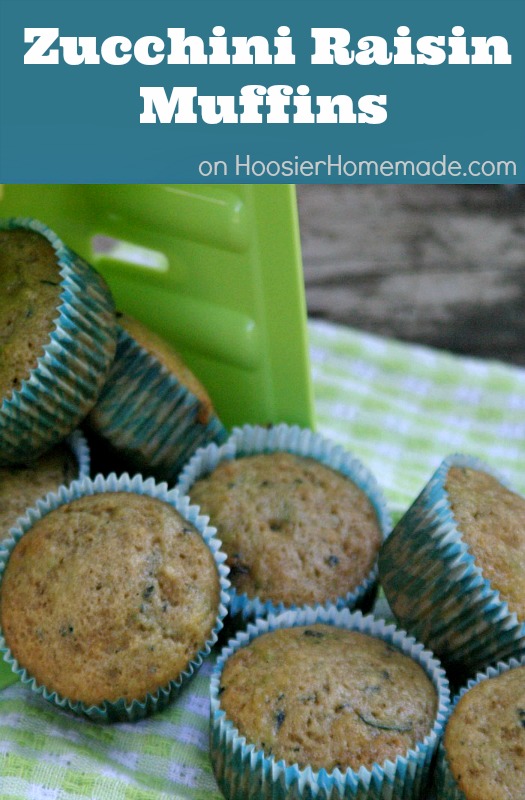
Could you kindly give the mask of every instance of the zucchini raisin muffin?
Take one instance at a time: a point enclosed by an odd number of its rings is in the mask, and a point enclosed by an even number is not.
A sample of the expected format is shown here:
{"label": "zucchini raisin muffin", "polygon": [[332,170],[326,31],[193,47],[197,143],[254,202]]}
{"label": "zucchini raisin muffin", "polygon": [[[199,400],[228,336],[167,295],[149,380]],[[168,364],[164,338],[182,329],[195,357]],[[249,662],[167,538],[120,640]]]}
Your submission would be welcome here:
{"label": "zucchini raisin muffin", "polygon": [[44,453],[72,433],[94,404],[107,376],[116,349],[116,331],[113,301],[108,288],[99,274],[60,240],[54,232],[35,219],[0,220],[0,462],[2,466],[26,463]]}
{"label": "zucchini raisin muffin", "polygon": [[290,764],[326,770],[367,767],[404,754],[431,733],[437,714],[437,694],[431,681],[421,666],[385,641],[366,634],[322,624],[281,629],[260,636],[233,654],[225,664],[220,681],[220,706],[242,736],[276,760],[283,759]]}
{"label": "zucchini raisin muffin", "polygon": [[17,519],[25,513],[27,509],[33,506],[38,498],[44,497],[48,492],[55,491],[63,484],[67,485],[77,478],[79,471],[77,462],[70,448],[65,443],[57,446],[37,460],[24,465],[0,468],[0,538],[4,538],[11,527],[15,524]]}
{"label": "zucchini raisin muffin", "polygon": [[198,421],[202,424],[207,424],[213,412],[212,402],[206,390],[195,375],[189,369],[175,350],[167,344],[164,340],[141,323],[127,315],[118,312],[117,317],[120,325],[126,330],[141,347],[153,356],[191,392],[197,397],[200,403],[198,415]]}
{"label": "zucchini raisin muffin", "polygon": [[515,612],[520,620],[525,621],[525,499],[504,487],[496,478],[482,471],[461,467],[452,467],[448,472],[445,486],[453,514],[460,531],[484,577],[489,580],[493,589],[499,591],[501,599],[507,603],[510,611]]}
{"label": "zucchini raisin muffin", "polygon": [[475,685],[460,699],[447,724],[444,741],[447,764],[459,788],[467,800],[514,800],[525,797],[525,666],[507,670],[496,677],[481,681]]}
{"label": "zucchini raisin muffin", "polygon": [[216,623],[220,599],[219,576],[212,554],[197,530],[169,504],[149,496],[123,492],[110,492],[79,498],[52,511],[38,521],[15,545],[5,570],[0,591],[0,611],[3,634],[13,656],[38,683],[74,702],[82,702],[87,706],[100,704],[105,700],[144,700],[146,696],[176,679],[206,643]]}
{"label": "zucchini raisin muffin", "polygon": [[226,437],[226,430],[215,413],[206,390],[171,347],[154,333],[132,318],[120,314],[119,321],[117,352],[109,377],[99,398],[89,417],[91,429],[109,449],[110,456],[117,454],[136,470],[162,481],[174,483],[180,470],[198,448],[213,442],[222,442]]}
{"label": "zucchini raisin muffin", "polygon": [[16,229],[12,230],[0,230],[0,272],[1,280],[0,303],[0,399],[9,397],[28,378],[49,339],[55,323],[61,288],[61,277],[54,249],[45,237],[31,230]]}
{"label": "zucchini raisin muffin", "polygon": [[333,600],[355,589],[367,576],[373,567],[382,539],[381,529],[375,510],[365,494],[350,479],[312,459],[283,452],[273,452],[221,462],[210,475],[196,482],[190,489],[191,498],[211,520],[227,554],[231,581],[237,592],[277,603],[303,605]]}

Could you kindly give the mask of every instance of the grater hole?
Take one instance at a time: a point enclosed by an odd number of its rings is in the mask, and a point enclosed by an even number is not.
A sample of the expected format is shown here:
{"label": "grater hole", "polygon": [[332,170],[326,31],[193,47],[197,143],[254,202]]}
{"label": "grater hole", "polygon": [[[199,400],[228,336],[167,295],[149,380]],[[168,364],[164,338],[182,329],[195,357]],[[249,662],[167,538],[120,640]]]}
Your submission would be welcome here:
{"label": "grater hole", "polygon": [[93,237],[91,241],[95,260],[101,260],[101,259],[127,263],[131,266],[135,266],[154,270],[160,272],[167,272],[169,265],[168,259],[164,253],[123,240],[104,235],[98,234]]}

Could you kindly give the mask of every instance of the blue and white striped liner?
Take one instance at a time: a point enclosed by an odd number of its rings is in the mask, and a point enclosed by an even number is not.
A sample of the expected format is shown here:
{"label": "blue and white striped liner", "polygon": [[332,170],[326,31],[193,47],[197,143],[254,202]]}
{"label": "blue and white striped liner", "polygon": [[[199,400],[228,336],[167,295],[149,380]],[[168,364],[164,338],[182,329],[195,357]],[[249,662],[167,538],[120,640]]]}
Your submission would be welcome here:
{"label": "blue and white striped liner", "polygon": [[445,459],[383,545],[379,557],[380,581],[391,608],[400,624],[436,653],[447,666],[471,675],[491,664],[525,653],[525,623],[519,621],[482,573],[461,534],[453,515],[445,488],[448,471],[453,466],[470,468],[491,474],[509,488],[507,482],[492,469],[474,457],[456,454]]}
{"label": "blue and white striped liner", "polygon": [[197,449],[211,442],[222,443],[227,437],[227,432],[214,411],[206,423],[198,421],[201,401],[191,392],[155,357],[138,344],[129,333],[119,326],[116,356],[108,379],[96,405],[89,417],[91,427],[144,471],[150,471],[158,478],[173,483],[182,467]]}
{"label": "blue and white striped liner", "polygon": [[106,284],[90,265],[64,245],[54,232],[38,221],[26,217],[0,221],[0,230],[23,229],[35,231],[45,237],[55,251],[61,277],[60,303],[54,329],[50,334],[50,338],[29,377],[9,397],[2,400],[0,407],[0,465],[16,464],[38,456],[70,434],[93,406],[105,380],[115,353],[116,335],[113,301]]}
{"label": "blue and white striped liner", "polygon": [[89,478],[90,472],[90,465],[91,461],[89,445],[84,435],[80,430],[76,430],[67,438],[67,443],[76,459],[78,466],[78,480]]}
{"label": "blue and white striped liner", "polygon": [[[444,740],[442,740],[438,749],[438,758],[436,768],[437,784],[436,782],[437,795],[440,800],[467,800],[464,793],[459,787],[453,775],[449,766],[444,745]],[[507,662],[500,662],[494,667],[490,667],[483,673],[478,673],[474,679],[469,680],[466,686],[462,688],[458,695],[454,698],[451,709],[452,714],[459,701],[469,690],[482,681],[496,677],[516,667],[525,666],[525,656],[519,660],[511,659]]]}
{"label": "blue and white striped liner", "polygon": [[199,531],[214,557],[220,581],[220,599],[216,623],[205,645],[188,664],[185,669],[165,686],[160,687],[155,693],[149,693],[143,701],[135,700],[129,703],[122,699],[115,701],[105,701],[99,705],[88,706],[81,702],[74,702],[39,684],[14,657],[7,644],[2,630],[0,627],[0,653],[24,685],[55,705],[98,721],[136,720],[166,707],[177,695],[180,689],[200,666],[216,642],[227,612],[228,590],[230,583],[227,577],[230,569],[225,565],[226,557],[221,550],[221,543],[215,536],[215,529],[207,525],[207,518],[200,515],[198,506],[190,505],[189,498],[180,494],[176,489],[169,490],[166,483],[156,484],[152,478],[144,480],[140,474],[131,477],[127,474],[118,477],[113,473],[106,478],[98,474],[94,480],[87,478],[73,482],[69,487],[61,487],[57,493],[50,493],[18,520],[18,528],[12,528],[9,537],[0,544],[0,582],[8,562],[10,554],[19,540],[40,519],[53,510],[80,497],[113,492],[125,492],[149,496],[164,501],[173,507]]}
{"label": "blue and white striped liner", "polygon": [[[374,477],[361,462],[340,446],[308,429],[281,424],[271,428],[247,425],[241,428],[235,428],[227,442],[222,446],[211,445],[196,453],[181,473],[177,486],[181,493],[188,494],[196,481],[212,472],[220,462],[255,454],[282,451],[313,459],[349,478],[367,495],[375,510],[383,538],[391,531],[391,519],[381,490]],[[238,594],[232,585],[229,612],[232,616],[241,615],[245,620],[271,613],[277,614],[289,609],[296,609],[297,605],[285,606],[283,602],[276,603],[248,597],[246,593]],[[374,589],[377,578],[377,565],[372,570],[359,586],[343,596],[312,605],[313,608],[354,608],[365,601]]]}
{"label": "blue and white striped liner", "polygon": [[[429,778],[431,763],[447,718],[450,706],[450,692],[445,672],[435,657],[412,637],[381,620],[333,607],[329,609],[308,609],[286,612],[280,615],[256,620],[229,642],[220,655],[212,675],[210,687],[210,750],[216,778],[227,800],[329,800],[410,800],[422,797]],[[436,718],[432,729],[427,736],[412,749],[396,758],[394,762],[388,760],[369,769],[362,767],[356,772],[352,769],[327,771],[323,769],[316,771],[267,756],[242,736],[220,706],[219,685],[224,664],[231,655],[260,635],[281,628],[309,625],[317,623],[329,624],[375,636],[393,645],[412,658],[424,669],[435,687],[438,699]]]}

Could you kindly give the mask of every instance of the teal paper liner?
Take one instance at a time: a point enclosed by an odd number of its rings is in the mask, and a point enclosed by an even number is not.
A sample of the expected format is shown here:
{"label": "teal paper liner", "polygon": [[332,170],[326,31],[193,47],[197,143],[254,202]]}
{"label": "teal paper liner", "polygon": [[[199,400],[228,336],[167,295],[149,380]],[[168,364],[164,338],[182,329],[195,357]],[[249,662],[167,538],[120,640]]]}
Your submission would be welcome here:
{"label": "teal paper liner", "polygon": [[108,380],[89,418],[92,429],[133,462],[140,469],[170,483],[174,482],[182,467],[197,449],[211,442],[222,443],[227,437],[227,431],[213,410],[207,423],[200,422],[198,417],[202,402],[153,356],[137,343],[129,333],[119,326],[116,356]]}
{"label": "teal paper liner", "polygon": [[112,473],[106,478],[99,474],[93,481],[88,478],[74,482],[68,487],[61,487],[57,493],[50,493],[18,520],[18,528],[11,529],[9,538],[0,543],[0,582],[13,548],[23,535],[40,519],[51,511],[79,497],[110,492],[126,492],[153,497],[168,503],[197,528],[213,555],[220,580],[220,599],[216,623],[205,645],[189,663],[182,673],[154,693],[148,693],[144,701],[134,700],[128,704],[123,698],[116,701],[105,701],[101,704],[89,706],[81,702],[74,702],[39,684],[13,656],[5,640],[3,631],[0,627],[0,652],[22,683],[45,699],[61,708],[86,716],[96,721],[115,721],[122,720],[135,721],[164,708],[175,698],[181,688],[201,665],[203,660],[210,652],[217,639],[227,612],[229,581],[227,577],[229,570],[225,564],[226,556],[221,550],[221,543],[215,536],[215,529],[207,525],[207,518],[200,515],[198,506],[190,505],[189,498],[181,495],[176,489],[169,490],[166,483],[156,484],[152,478],[144,480],[141,475],[130,476],[126,474],[119,477]]}
{"label": "teal paper liner", "polygon": [[[436,785],[437,795],[440,800],[466,800],[465,794],[459,787],[453,775],[449,766],[444,745],[444,741],[442,738],[438,750],[438,757],[436,769],[436,774],[437,778]],[[482,681],[496,677],[516,667],[525,666],[525,656],[521,660],[511,659],[507,662],[500,662],[494,667],[489,667],[484,673],[478,673],[474,679],[469,680],[466,686],[462,688],[453,700],[451,708],[451,713],[453,712],[459,701],[469,690]]]}
{"label": "teal paper liner", "polygon": [[383,545],[379,557],[380,581],[391,608],[398,622],[440,657],[447,668],[458,671],[460,675],[471,675],[489,665],[525,653],[525,626],[500,598],[477,565],[455,522],[445,489],[447,472],[452,466],[472,468],[491,474],[507,487],[507,482],[491,468],[474,457],[456,454],[446,458]]}
{"label": "teal paper liner", "polygon": [[85,478],[89,478],[90,472],[90,462],[91,462],[89,445],[85,437],[81,431],[77,430],[70,435],[67,440],[68,445],[76,459],[78,466],[78,476],[77,480],[81,480]]}
{"label": "teal paper liner", "polygon": [[28,229],[43,235],[54,249],[61,274],[61,290],[54,329],[50,334],[50,338],[29,377],[8,397],[3,399],[0,406],[0,465],[16,464],[37,457],[70,434],[93,406],[105,380],[115,353],[116,336],[113,300],[102,278],[81,258],[64,245],[54,232],[38,221],[26,217],[0,221],[0,229]]}
{"label": "teal paper liner", "polygon": [[[189,494],[191,488],[196,481],[212,472],[220,462],[254,454],[284,451],[313,459],[349,478],[364,492],[374,507],[383,538],[391,531],[391,520],[383,494],[373,475],[359,460],[339,446],[313,431],[295,426],[289,426],[283,423],[271,428],[247,425],[241,428],[235,428],[227,442],[220,448],[214,445],[198,451],[182,471],[177,486],[183,494]],[[232,585],[230,592],[230,616],[239,615],[245,620],[271,613],[275,614],[298,608],[297,604],[286,605],[282,602],[276,603],[248,597],[246,593],[238,594]],[[371,596],[375,588],[377,579],[377,565],[374,566],[367,577],[354,589],[342,597],[327,599],[324,603],[304,604],[303,608],[353,608],[366,602]]]}
{"label": "teal paper liner", "polygon": [[[437,659],[412,637],[381,620],[333,607],[329,609],[303,609],[257,619],[228,643],[221,653],[213,672],[210,687],[211,708],[210,713],[210,751],[215,774],[220,787],[228,800],[326,800],[407,800],[421,798],[430,776],[431,763],[447,718],[450,706],[450,693],[445,673]],[[373,635],[395,646],[415,660],[425,671],[434,684],[438,700],[436,719],[431,731],[424,740],[392,762],[388,760],[369,769],[362,767],[357,771],[351,769],[327,771],[323,769],[316,771],[267,756],[242,736],[220,706],[219,686],[223,667],[227,659],[235,652],[261,634],[281,628],[309,625],[316,623],[328,624]]]}

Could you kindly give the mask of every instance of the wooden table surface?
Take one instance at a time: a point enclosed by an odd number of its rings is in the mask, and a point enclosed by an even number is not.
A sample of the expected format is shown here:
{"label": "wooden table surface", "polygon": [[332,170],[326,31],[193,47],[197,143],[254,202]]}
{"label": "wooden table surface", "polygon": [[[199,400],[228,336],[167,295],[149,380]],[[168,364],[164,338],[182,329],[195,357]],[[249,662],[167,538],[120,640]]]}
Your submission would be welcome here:
{"label": "wooden table surface", "polygon": [[310,316],[337,321],[367,331],[442,348],[456,352],[525,365],[525,188],[482,185],[304,185],[297,187],[308,310]]}

